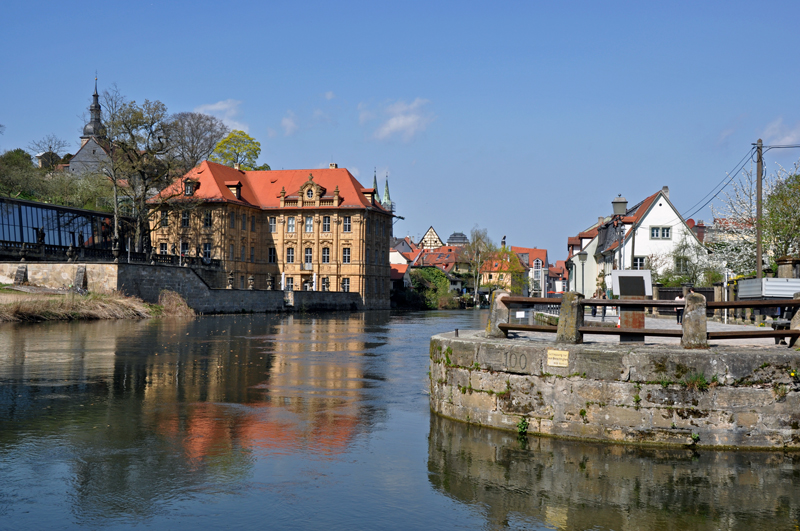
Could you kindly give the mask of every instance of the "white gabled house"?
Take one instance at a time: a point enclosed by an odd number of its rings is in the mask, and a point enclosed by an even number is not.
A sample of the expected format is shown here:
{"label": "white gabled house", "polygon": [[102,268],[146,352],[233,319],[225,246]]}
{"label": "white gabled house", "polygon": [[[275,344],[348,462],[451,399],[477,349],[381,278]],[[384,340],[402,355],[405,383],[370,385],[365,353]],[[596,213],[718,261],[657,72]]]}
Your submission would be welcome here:
{"label": "white gabled house", "polygon": [[670,200],[668,187],[664,186],[661,190],[629,208],[622,198],[615,201],[623,207],[624,214],[598,218],[598,222],[585,231],[568,239],[568,265],[571,271],[569,289],[582,292],[589,298],[596,291],[603,279],[609,287],[612,269],[643,269],[648,266],[660,273],[670,268],[680,271],[685,264],[680,263],[681,257],[675,258],[673,251],[686,240],[691,244],[703,245]]}

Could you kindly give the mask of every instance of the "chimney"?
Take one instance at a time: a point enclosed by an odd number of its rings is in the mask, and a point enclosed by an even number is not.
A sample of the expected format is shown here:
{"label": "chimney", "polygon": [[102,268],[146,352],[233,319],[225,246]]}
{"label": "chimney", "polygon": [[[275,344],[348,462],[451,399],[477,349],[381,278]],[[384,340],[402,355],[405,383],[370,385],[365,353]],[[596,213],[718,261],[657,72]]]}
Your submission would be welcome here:
{"label": "chimney", "polygon": [[667,186],[663,186],[662,189],[662,194],[663,194],[665,198],[669,199],[669,187]]}
{"label": "chimney", "polygon": [[338,168],[338,164],[336,163],[330,163],[329,165],[329,169],[336,169]]}
{"label": "chimney", "polygon": [[704,243],[705,235],[706,231],[706,227],[703,220],[699,220],[696,224],[692,229],[701,243]]}
{"label": "chimney", "polygon": [[241,164],[239,163],[235,163],[234,165],[234,169],[237,170],[241,171]]}
{"label": "chimney", "polygon": [[602,216],[598,216],[598,228],[601,227],[604,223],[604,219],[606,219]]}

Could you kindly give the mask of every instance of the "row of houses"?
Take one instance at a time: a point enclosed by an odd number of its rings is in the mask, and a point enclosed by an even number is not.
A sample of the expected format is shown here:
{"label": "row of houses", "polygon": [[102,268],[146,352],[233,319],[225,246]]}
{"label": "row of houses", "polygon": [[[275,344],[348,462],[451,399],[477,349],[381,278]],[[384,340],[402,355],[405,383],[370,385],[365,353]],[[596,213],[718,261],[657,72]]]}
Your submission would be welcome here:
{"label": "row of houses", "polygon": [[[568,274],[565,261],[550,264],[547,250],[534,247],[506,246],[504,242],[499,250],[482,263],[478,278],[478,292],[488,295],[492,290],[500,288],[509,289],[526,296],[552,297],[560,294],[567,288]],[[394,239],[390,253],[390,261],[392,272],[392,281],[395,288],[411,287],[410,272],[413,268],[435,267],[444,272],[449,280],[451,290],[457,293],[475,293],[474,278],[471,261],[464,251],[469,239],[462,232],[455,232],[444,243],[431,226],[419,242],[415,242],[409,237]]]}

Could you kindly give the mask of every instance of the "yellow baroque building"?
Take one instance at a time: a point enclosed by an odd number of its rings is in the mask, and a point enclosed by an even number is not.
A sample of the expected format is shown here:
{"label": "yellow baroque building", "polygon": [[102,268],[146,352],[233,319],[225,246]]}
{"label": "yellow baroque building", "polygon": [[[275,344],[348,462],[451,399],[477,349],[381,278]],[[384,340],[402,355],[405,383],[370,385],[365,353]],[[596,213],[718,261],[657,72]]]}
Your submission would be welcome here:
{"label": "yellow baroque building", "polygon": [[226,278],[238,289],[271,289],[358,292],[363,299],[365,308],[378,309],[389,308],[390,270],[388,252],[392,229],[392,214],[376,200],[376,189],[363,187],[346,169],[333,164],[327,169],[295,170],[246,171],[205,161],[150,201],[153,211],[151,241],[158,253],[222,260]]}

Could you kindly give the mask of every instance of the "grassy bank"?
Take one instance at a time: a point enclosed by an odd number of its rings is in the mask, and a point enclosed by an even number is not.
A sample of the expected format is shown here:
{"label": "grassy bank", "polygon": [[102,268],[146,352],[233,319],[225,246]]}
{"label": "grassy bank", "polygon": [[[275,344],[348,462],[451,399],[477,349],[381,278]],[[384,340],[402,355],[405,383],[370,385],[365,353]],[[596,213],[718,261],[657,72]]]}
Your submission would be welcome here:
{"label": "grassy bank", "polygon": [[195,313],[178,294],[164,290],[161,294],[158,304],[148,304],[137,298],[125,296],[117,293],[107,294],[91,293],[85,296],[72,293],[63,295],[37,294],[21,294],[9,302],[0,304],[0,322],[33,322],[55,320],[137,319],[161,317],[193,317]]}

